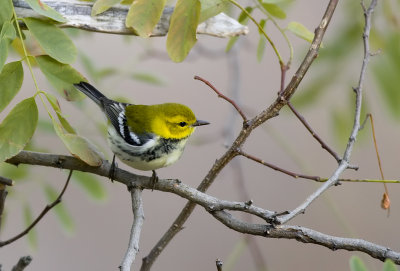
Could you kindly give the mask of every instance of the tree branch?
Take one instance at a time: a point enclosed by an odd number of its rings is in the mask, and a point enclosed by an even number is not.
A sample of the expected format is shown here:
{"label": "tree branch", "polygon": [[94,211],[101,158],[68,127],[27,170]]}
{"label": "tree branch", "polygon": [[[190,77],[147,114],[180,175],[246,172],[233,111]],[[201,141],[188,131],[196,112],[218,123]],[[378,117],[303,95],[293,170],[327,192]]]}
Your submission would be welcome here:
{"label": "tree branch", "polygon": [[[318,53],[321,42],[335,10],[338,0],[330,0],[320,23],[315,32],[314,40],[311,44],[310,48],[303,61],[285,90],[279,93],[278,98],[265,110],[248,122],[248,127],[243,127],[236,139],[224,155],[214,163],[214,164],[197,189],[203,192],[207,190],[221,171],[234,157],[238,155],[237,151],[245,142],[253,130],[268,120],[276,116],[282,108],[295,92],[302,79],[311,65]],[[189,201],[170,227],[164,234],[151,251],[143,260],[141,271],[148,271],[160,253],[180,230],[195,208],[195,204]]]}
{"label": "tree branch", "polygon": [[[117,167],[115,174],[115,181],[128,185],[132,184],[141,189],[145,188],[168,192],[175,194],[189,200],[193,204],[198,204],[223,223],[234,230],[245,233],[256,235],[260,235],[271,238],[280,238],[295,239],[302,242],[311,243],[325,246],[332,249],[341,249],[359,251],[365,252],[373,257],[383,260],[383,256],[399,262],[399,253],[378,245],[358,239],[341,238],[323,234],[303,227],[282,225],[276,227],[274,226],[281,215],[285,215],[285,213],[280,214],[255,206],[252,201],[242,202],[235,202],[223,200],[213,197],[188,186],[177,180],[160,179],[154,186],[151,182],[150,177],[140,176],[131,173]],[[99,167],[92,167],[87,165],[74,157],[61,155],[57,159],[57,155],[23,151],[6,162],[16,164],[21,164],[21,163],[79,170],[96,174],[101,176],[108,177],[108,170],[111,164],[106,161]],[[269,225],[246,223],[233,218],[226,210],[235,211],[239,211],[254,215],[271,224]],[[58,164],[57,161],[64,161]]]}
{"label": "tree branch", "polygon": [[[72,27],[90,31],[116,34],[135,35],[133,31],[125,26],[125,19],[129,9],[129,5],[116,5],[104,12],[92,18],[91,13],[94,2],[71,0],[42,0],[41,2],[46,4],[54,9],[66,18],[68,22],[58,25],[61,27]],[[198,25],[197,33],[220,37],[229,37],[248,34],[248,27],[242,25],[235,20],[222,13],[213,17]],[[158,23],[150,36],[165,36],[168,31],[170,18],[174,9],[172,6],[166,6]],[[39,14],[32,10],[28,4],[22,0],[13,0],[17,16],[22,18],[27,17],[41,17]]]}
{"label": "tree branch", "polygon": [[131,230],[128,248],[121,264],[118,268],[122,271],[127,271],[131,270],[131,266],[134,261],[137,254],[139,250],[139,245],[140,235],[144,220],[144,214],[143,207],[142,194],[141,196],[142,189],[138,187],[130,187],[131,196],[132,200],[132,204],[133,216],[134,220],[132,225]]}
{"label": "tree branch", "polygon": [[274,227],[269,225],[253,224],[241,221],[235,218],[229,213],[225,211],[216,211],[211,213],[215,218],[228,227],[236,231],[243,233],[263,236],[269,238],[277,238],[294,239],[300,242],[316,244],[321,245],[333,250],[343,249],[350,251],[359,251],[367,254],[374,258],[384,261],[386,259],[392,259],[396,264],[400,264],[400,253],[394,251],[389,248],[378,245],[364,240],[351,238],[345,238],[328,235],[305,227],[286,225],[282,225],[278,227]]}

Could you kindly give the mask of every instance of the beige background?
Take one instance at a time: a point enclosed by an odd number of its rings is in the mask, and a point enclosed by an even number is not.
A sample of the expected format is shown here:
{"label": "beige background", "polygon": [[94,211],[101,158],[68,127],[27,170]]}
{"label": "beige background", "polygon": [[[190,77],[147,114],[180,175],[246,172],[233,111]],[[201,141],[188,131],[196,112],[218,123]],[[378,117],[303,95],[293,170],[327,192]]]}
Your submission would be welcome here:
{"label": "beige background", "polygon": [[[210,121],[212,125],[198,128],[181,160],[173,166],[157,171],[161,178],[178,178],[194,188],[199,184],[215,160],[224,154],[226,139],[223,134],[232,112],[229,104],[216,96],[208,87],[193,79],[194,74],[201,76],[212,82],[222,93],[229,93],[229,63],[223,51],[227,41],[200,35],[197,47],[219,51],[218,55],[207,56],[195,48],[184,63],[174,64],[164,56],[165,38],[156,38],[149,41],[112,35],[84,33],[75,41],[78,49],[91,57],[98,66],[118,67],[126,72],[147,71],[162,76],[167,81],[167,87],[157,87],[117,77],[96,85],[111,96],[124,96],[134,102],[146,104],[175,101],[190,106],[198,118]],[[47,215],[36,228],[38,232],[38,250],[31,251],[25,238],[0,250],[0,263],[8,271],[21,255],[32,255],[33,261],[27,270],[116,270],[125,252],[132,220],[130,197],[124,186],[101,179],[108,193],[107,200],[99,203],[93,201],[73,182],[62,200],[75,220],[75,233],[64,233],[54,214]],[[362,238],[399,251],[399,203],[400,185],[390,185],[392,208],[390,218],[379,206],[384,185],[346,183],[331,189],[308,208],[305,214],[297,217],[291,223],[308,227],[331,235]],[[327,177],[335,170],[336,162],[311,137],[292,114],[283,109],[281,115],[256,130],[243,147],[247,152],[287,169]],[[226,262],[244,236],[228,229],[201,208],[197,208],[185,227],[170,244],[155,263],[153,270],[215,270],[215,259],[219,258]],[[294,208],[319,186],[311,181],[291,178],[240,157],[224,169],[208,192],[212,195],[226,200],[243,200],[243,193],[238,190],[238,162],[243,170],[244,182],[255,204],[270,210],[282,211]],[[352,254],[360,255],[372,270],[381,270],[382,263],[362,254],[344,251],[331,251],[323,247],[300,243],[294,240],[276,240],[256,237],[269,270],[349,270],[348,261]],[[275,99],[279,86],[279,66],[269,46],[261,63],[257,62],[255,54],[258,39],[255,28],[251,26],[252,34],[243,38],[238,56],[240,63],[240,101],[247,115],[251,116],[265,108]],[[7,200],[7,223],[2,234],[2,240],[20,231],[23,226],[21,200],[28,201],[37,215],[46,203],[41,186],[42,182],[48,182],[61,189],[67,174],[57,169],[36,168],[33,175],[15,186],[19,196]],[[143,191],[146,220],[142,233],[140,251],[133,269],[139,270],[142,259],[170,225],[187,201],[175,195],[158,192]],[[371,108],[376,120],[377,135],[386,178],[391,179],[398,178],[399,124],[389,117],[373,85],[367,84],[366,93],[374,103]],[[338,78],[338,83],[317,105],[302,112],[318,133],[341,154],[345,147],[334,143],[333,131],[330,124],[332,104],[338,104],[347,97],[353,85]],[[60,98],[61,108],[78,132],[102,146],[110,158],[110,154],[103,137],[90,122],[98,118],[100,112],[93,103],[86,101],[88,115],[74,105]],[[364,178],[380,178],[369,128],[365,140],[355,145],[351,162],[360,166],[359,172],[349,171],[343,177]],[[289,12],[287,21],[300,21],[310,29],[315,29],[328,1],[299,1]],[[36,143],[51,152],[68,154],[59,139],[41,132],[33,137]],[[248,249],[244,248],[232,270],[256,270],[256,265]],[[293,36],[289,36],[294,44],[296,57],[287,78],[292,75],[307,50],[307,44]],[[27,68],[22,92],[17,97],[17,101],[35,92]],[[329,37],[335,34],[341,16],[340,6],[327,33],[325,46],[329,47]],[[149,57],[139,62],[137,54],[142,54],[150,46],[163,54]],[[361,58],[359,53],[354,58],[354,83],[358,78]],[[314,71],[322,68],[317,59],[304,80],[309,82]],[[40,87],[45,90],[51,89],[37,70]],[[233,128],[236,136],[241,126],[237,117]],[[278,47],[287,50],[278,35],[274,35],[278,41]],[[75,63],[75,67],[84,73],[81,63]],[[47,117],[41,108],[42,117]]]}

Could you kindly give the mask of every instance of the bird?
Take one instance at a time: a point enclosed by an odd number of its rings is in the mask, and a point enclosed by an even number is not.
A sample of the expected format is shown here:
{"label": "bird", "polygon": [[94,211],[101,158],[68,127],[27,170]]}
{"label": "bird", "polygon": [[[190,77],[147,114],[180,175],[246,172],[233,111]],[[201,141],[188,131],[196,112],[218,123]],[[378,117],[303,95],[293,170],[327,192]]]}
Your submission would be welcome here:
{"label": "bird", "polygon": [[188,139],[198,126],[208,125],[209,122],[197,119],[191,109],[184,105],[177,103],[167,103],[151,105],[132,104],[115,101],[108,98],[88,82],[82,81],[73,86],[94,101],[102,110],[108,120],[108,126],[107,130],[108,134],[107,141],[114,155],[112,165],[110,171],[110,179],[114,180],[115,160],[115,155],[124,163],[133,168],[144,171],[152,171],[151,181],[154,185],[159,180],[155,170],[174,164],[181,157]]}

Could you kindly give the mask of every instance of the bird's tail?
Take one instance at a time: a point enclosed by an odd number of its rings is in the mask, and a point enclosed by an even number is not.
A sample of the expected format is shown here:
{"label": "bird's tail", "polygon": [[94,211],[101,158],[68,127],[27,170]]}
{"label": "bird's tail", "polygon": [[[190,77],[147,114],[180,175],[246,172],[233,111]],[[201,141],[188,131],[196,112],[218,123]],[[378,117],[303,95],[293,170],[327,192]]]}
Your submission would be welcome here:
{"label": "bird's tail", "polygon": [[91,99],[98,105],[101,107],[103,107],[103,102],[108,98],[104,95],[93,86],[91,84],[82,81],[82,82],[73,85],[77,88],[77,89],[83,93]]}

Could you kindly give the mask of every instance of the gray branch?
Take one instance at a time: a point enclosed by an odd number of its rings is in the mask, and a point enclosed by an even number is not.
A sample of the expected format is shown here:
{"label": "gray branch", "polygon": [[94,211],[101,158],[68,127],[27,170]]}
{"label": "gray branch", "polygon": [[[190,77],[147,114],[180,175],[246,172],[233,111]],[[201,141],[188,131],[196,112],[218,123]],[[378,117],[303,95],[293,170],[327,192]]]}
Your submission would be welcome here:
{"label": "gray branch", "polygon": [[350,251],[358,251],[366,253],[372,257],[383,261],[387,259],[393,260],[396,264],[400,264],[400,253],[394,251],[389,248],[378,245],[361,239],[347,238],[332,236],[304,227],[287,225],[282,225],[278,227],[274,227],[269,225],[247,223],[237,219],[229,213],[225,211],[210,212],[215,218],[228,227],[236,231],[243,233],[262,236],[269,238],[275,238],[294,239],[300,242],[317,244],[328,248],[332,250],[337,250],[342,249]]}
{"label": "gray branch", "polygon": [[[94,2],[71,0],[42,0],[41,2],[46,4],[54,9],[66,18],[68,22],[58,25],[61,27],[70,27],[82,29],[90,31],[116,34],[135,35],[133,31],[125,26],[125,19],[130,6],[126,5],[116,5],[104,12],[96,16],[91,16],[92,7]],[[200,24],[197,29],[197,34],[205,34],[218,37],[229,37],[248,34],[248,28],[225,14],[222,13],[211,18]],[[166,6],[160,20],[152,32],[151,36],[165,36],[168,31],[170,18],[174,8],[170,6]],[[29,17],[44,18],[29,7],[24,0],[13,0],[17,16],[22,18]]]}
{"label": "gray branch", "polygon": [[[236,231],[247,234],[264,236],[268,238],[279,238],[294,239],[301,242],[321,245],[329,248],[333,250],[340,249],[365,252],[372,257],[382,260],[388,258],[392,259],[395,263],[400,264],[400,253],[392,251],[390,248],[384,247],[364,240],[331,236],[304,227],[285,225],[273,226],[279,215],[274,212],[253,205],[252,201],[244,202],[233,202],[219,199],[206,194],[184,184],[177,180],[160,179],[154,186],[149,177],[134,174],[119,168],[115,170],[115,176],[114,180],[127,185],[127,186],[134,185],[132,200],[135,221],[132,227],[131,240],[139,241],[138,237],[132,237],[135,234],[139,234],[138,229],[139,225],[135,225],[135,223],[143,223],[143,210],[139,212],[139,208],[142,204],[133,201],[140,198],[140,193],[141,189],[153,189],[166,192],[170,192],[188,200],[194,204],[200,205],[217,219],[230,228]],[[93,167],[86,164],[77,158],[70,156],[40,153],[34,152],[22,151],[17,155],[5,161],[15,165],[22,164],[39,165],[57,168],[72,169],[92,173],[101,176],[108,177],[111,164],[104,160],[100,167]],[[235,218],[225,210],[245,212],[261,218],[269,224],[257,224],[244,222]],[[136,256],[138,245],[131,245],[135,243],[131,241],[129,247],[133,249],[132,253]]]}
{"label": "gray branch", "polygon": [[143,207],[142,194],[141,196],[142,189],[138,187],[132,187],[131,190],[132,205],[133,215],[134,220],[132,225],[131,230],[128,248],[121,264],[118,268],[122,271],[127,271],[131,270],[131,266],[134,261],[139,250],[139,245],[140,235],[144,220],[144,214]]}

